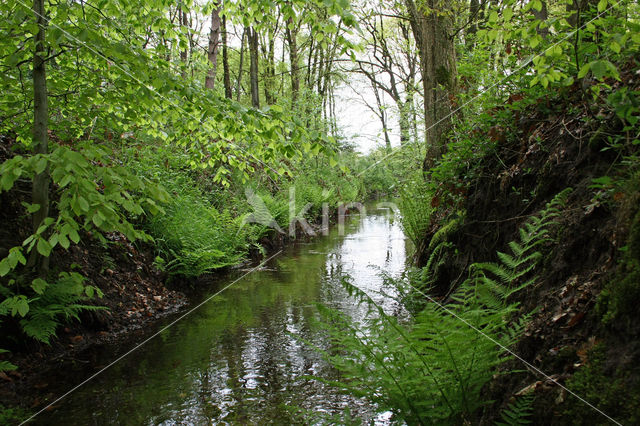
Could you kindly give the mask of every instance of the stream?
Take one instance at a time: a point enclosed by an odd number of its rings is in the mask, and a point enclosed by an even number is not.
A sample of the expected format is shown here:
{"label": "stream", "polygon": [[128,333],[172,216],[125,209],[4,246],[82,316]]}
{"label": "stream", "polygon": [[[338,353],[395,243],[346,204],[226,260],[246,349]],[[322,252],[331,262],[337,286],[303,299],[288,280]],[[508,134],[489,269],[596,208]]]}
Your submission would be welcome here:
{"label": "stream", "polygon": [[[317,352],[301,342],[301,338],[322,348],[330,347],[326,337],[313,323],[318,316],[316,306],[318,302],[343,311],[358,321],[364,321],[367,310],[347,294],[340,282],[345,275],[352,276],[352,283],[364,290],[389,309],[394,309],[395,302],[377,293],[383,286],[381,269],[392,275],[400,275],[405,265],[407,242],[397,221],[389,209],[377,209],[371,206],[366,217],[357,215],[348,218],[343,236],[339,235],[338,225],[332,225],[329,234],[304,243],[295,243],[260,269],[247,275],[170,328],[151,340],[35,418],[36,424],[262,424],[288,424],[305,422],[303,414],[309,418],[336,415],[348,408],[352,416],[367,422],[385,423],[386,415],[376,417],[369,403],[343,394],[320,381],[307,379],[309,375],[330,379],[336,378],[336,373]],[[127,348],[120,347],[103,349],[81,373],[69,372],[69,378],[57,386],[62,394],[120,356]],[[230,284],[243,273],[239,271],[211,285],[203,299]],[[159,324],[147,332],[148,337],[163,326]]]}

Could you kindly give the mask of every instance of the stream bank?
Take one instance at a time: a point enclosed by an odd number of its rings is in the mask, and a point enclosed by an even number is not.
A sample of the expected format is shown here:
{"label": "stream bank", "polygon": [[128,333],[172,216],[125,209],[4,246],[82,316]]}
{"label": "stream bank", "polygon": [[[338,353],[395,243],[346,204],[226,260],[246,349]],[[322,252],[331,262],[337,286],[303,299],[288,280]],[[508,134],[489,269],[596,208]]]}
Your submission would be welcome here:
{"label": "stream bank", "polygon": [[[298,238],[279,255],[258,271],[249,275],[166,332],[159,336],[96,379],[95,384],[53,407],[41,415],[44,422],[60,421],[86,411],[86,422],[102,424],[130,419],[137,407],[146,407],[136,421],[182,418],[197,422],[208,419],[246,422],[250,413],[255,417],[267,407],[266,418],[294,421],[320,403],[325,413],[337,414],[354,403],[332,388],[301,379],[305,374],[334,374],[319,356],[289,334],[299,332],[305,340],[323,343],[322,333],[313,329],[314,303],[320,302],[339,307],[355,317],[363,314],[341,287],[341,279],[347,274],[355,276],[362,287],[373,292],[379,291],[383,281],[378,275],[381,269],[398,273],[404,268],[405,243],[403,234],[386,210],[378,210],[361,221],[356,217],[347,220],[344,237],[339,234],[337,225],[332,225],[328,236],[319,236],[313,239]],[[21,399],[36,411],[131,348],[179,316],[184,309],[152,317],[134,330],[130,329],[118,338],[97,334],[101,339],[82,338],[84,345],[57,358],[40,374],[13,381],[15,389],[21,388]],[[207,291],[195,291],[184,298],[191,307],[244,274],[249,264],[223,274],[200,278],[198,287]],[[211,389],[197,391],[206,395],[205,400],[188,398],[190,387],[206,379]],[[174,409],[182,403],[194,405],[199,400],[207,407],[188,407],[189,415]],[[122,393],[131,387],[138,389],[128,394],[129,402],[122,402]],[[163,405],[163,397],[171,401],[158,415],[156,407]],[[361,416],[367,416],[366,404],[358,402]],[[135,395],[149,396],[149,401],[139,401]],[[163,388],[161,395],[152,395],[157,388]]]}

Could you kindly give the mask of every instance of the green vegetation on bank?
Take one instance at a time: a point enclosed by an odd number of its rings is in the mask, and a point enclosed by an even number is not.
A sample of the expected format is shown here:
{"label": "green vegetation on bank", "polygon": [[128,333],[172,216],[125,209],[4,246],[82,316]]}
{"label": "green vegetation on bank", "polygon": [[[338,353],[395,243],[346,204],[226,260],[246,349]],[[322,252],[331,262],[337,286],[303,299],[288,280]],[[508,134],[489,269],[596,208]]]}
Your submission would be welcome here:
{"label": "green vegetation on bank", "polygon": [[[572,361],[556,373],[570,387],[621,421],[638,422],[637,406],[620,406],[621,395],[638,393],[635,305],[640,297],[640,184],[640,87],[638,77],[640,42],[640,6],[631,0],[413,1],[394,2],[327,0],[132,2],[12,0],[0,4],[0,161],[0,213],[8,225],[0,234],[0,373],[17,369],[5,356],[53,341],[62,326],[80,320],[82,313],[99,311],[103,292],[69,260],[79,248],[111,247],[115,236],[153,254],[154,266],[170,277],[192,278],[239,264],[293,237],[303,221],[316,222],[326,205],[332,213],[342,204],[374,197],[399,197],[402,227],[415,248],[413,267],[405,277],[389,279],[409,319],[392,317],[347,280],[345,286],[374,313],[368,324],[355,324],[335,311],[321,307],[324,326],[336,348],[324,355],[345,377],[334,384],[393,413],[393,421],[411,424],[503,421],[509,424],[528,423],[530,415],[548,421],[559,418],[588,422],[592,413],[578,401],[560,393],[548,413],[538,408],[550,397],[519,392],[530,380],[510,355],[521,344],[541,367],[557,368],[556,349],[543,344],[570,341],[563,350]],[[343,133],[337,103],[342,88],[357,78],[376,96],[362,96],[363,106],[380,121],[380,145],[364,156]],[[566,298],[556,306],[548,294],[576,291],[570,278],[582,279],[585,298]],[[579,327],[576,337],[543,339],[542,331]],[[613,344],[628,350],[630,360],[613,359]],[[482,394],[486,389],[503,392],[496,404]],[[392,146],[392,117],[397,121],[399,146]],[[598,344],[583,345],[586,334],[598,336]],[[14,409],[0,408],[0,418],[16,416]],[[613,372],[616,380],[607,384],[604,368]],[[536,296],[546,308],[535,312]]]}

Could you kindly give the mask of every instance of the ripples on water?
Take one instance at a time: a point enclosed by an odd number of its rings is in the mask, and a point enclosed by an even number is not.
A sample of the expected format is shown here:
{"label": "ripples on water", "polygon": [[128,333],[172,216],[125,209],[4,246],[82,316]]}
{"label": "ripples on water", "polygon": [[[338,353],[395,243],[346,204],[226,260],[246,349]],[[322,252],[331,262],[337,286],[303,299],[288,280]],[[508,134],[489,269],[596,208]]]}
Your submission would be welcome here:
{"label": "ripples on water", "polygon": [[[344,237],[339,236],[336,229],[310,243],[293,245],[266,267],[251,274],[60,402],[55,409],[36,417],[36,423],[51,424],[291,424],[305,421],[299,410],[307,410],[306,419],[319,419],[319,415],[336,415],[349,408],[351,414],[365,422],[386,423],[389,416],[383,415],[372,419],[372,409],[366,402],[353,399],[318,381],[303,379],[310,375],[332,379],[336,374],[312,348],[300,342],[301,338],[323,348],[328,347],[323,333],[311,326],[318,314],[314,304],[319,302],[347,313],[357,321],[364,320],[368,310],[348,296],[340,281],[348,274],[355,285],[364,290],[385,308],[393,309],[393,300],[378,293],[383,285],[380,270],[396,276],[402,272],[406,257],[404,236],[398,224],[383,210],[376,210],[361,220],[355,218],[347,223]],[[59,387],[59,395],[94,372],[82,369],[71,372]],[[127,349],[123,347],[92,355],[91,365],[106,365]],[[229,283],[220,282],[210,292]]]}

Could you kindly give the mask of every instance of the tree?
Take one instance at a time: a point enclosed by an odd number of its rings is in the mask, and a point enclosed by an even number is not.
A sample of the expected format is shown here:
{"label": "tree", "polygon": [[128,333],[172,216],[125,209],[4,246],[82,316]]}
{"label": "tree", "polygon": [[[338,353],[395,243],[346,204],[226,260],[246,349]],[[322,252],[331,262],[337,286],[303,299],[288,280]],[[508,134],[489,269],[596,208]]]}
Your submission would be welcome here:
{"label": "tree", "polygon": [[[48,154],[48,102],[45,59],[46,51],[46,31],[47,21],[45,16],[44,0],[34,0],[33,9],[38,30],[35,36],[35,45],[33,59],[34,120],[33,129],[33,137],[35,145],[35,153],[44,155]],[[38,210],[33,214],[32,219],[33,232],[36,233],[49,213],[49,175],[48,166],[34,176],[32,186],[32,204],[40,206]],[[48,269],[48,257],[39,256],[37,251],[33,251],[30,260],[30,264],[39,270],[40,275],[45,275]]]}
{"label": "tree", "polygon": [[280,30],[280,21],[281,15],[279,9],[274,13],[275,18],[262,34],[264,35],[262,43],[260,43],[261,49],[263,56],[264,69],[263,76],[263,85],[266,105],[271,105],[276,102],[274,85],[276,81],[275,70],[276,65],[275,56],[275,52],[276,38],[278,37]]}
{"label": "tree", "polygon": [[230,76],[230,72],[228,52],[228,39],[227,24],[227,20],[226,16],[223,16],[222,23],[222,42],[223,64],[223,81],[225,92],[225,96],[227,99],[231,99],[233,95],[232,90]]}
{"label": "tree", "polygon": [[[395,102],[399,117],[400,137],[401,144],[407,143],[410,139],[412,123],[415,119],[412,115],[414,100],[417,69],[418,63],[413,41],[406,23],[402,20],[387,18],[388,13],[381,9],[375,9],[371,12],[367,12],[361,19],[361,26],[366,34],[368,46],[366,60],[357,60],[358,69],[369,81],[375,93],[377,102],[380,107],[378,90],[384,91]],[[383,128],[387,129],[386,114],[375,113],[383,122]]]}
{"label": "tree", "polygon": [[218,3],[214,3],[211,15],[211,25],[207,55],[208,61],[211,63],[205,81],[205,88],[214,89],[217,71],[218,57],[221,29],[221,21],[220,17],[221,5]]}
{"label": "tree", "polygon": [[252,106],[255,108],[260,108],[259,83],[259,43],[258,34],[255,28],[251,27],[247,28],[250,62],[250,86]]}
{"label": "tree", "polygon": [[456,74],[456,59],[454,42],[452,34],[452,15],[449,2],[442,0],[426,0],[421,4],[417,4],[412,0],[405,0],[413,33],[417,44],[420,58],[424,100],[425,133],[427,149],[424,165],[425,169],[431,167],[434,163],[446,150],[446,133],[452,129],[451,115],[455,108]]}
{"label": "tree", "polygon": [[290,65],[291,93],[291,103],[293,109],[297,104],[300,88],[300,83],[299,56],[297,40],[299,28],[294,21],[293,14],[287,20],[285,28],[285,32],[288,45]]}

